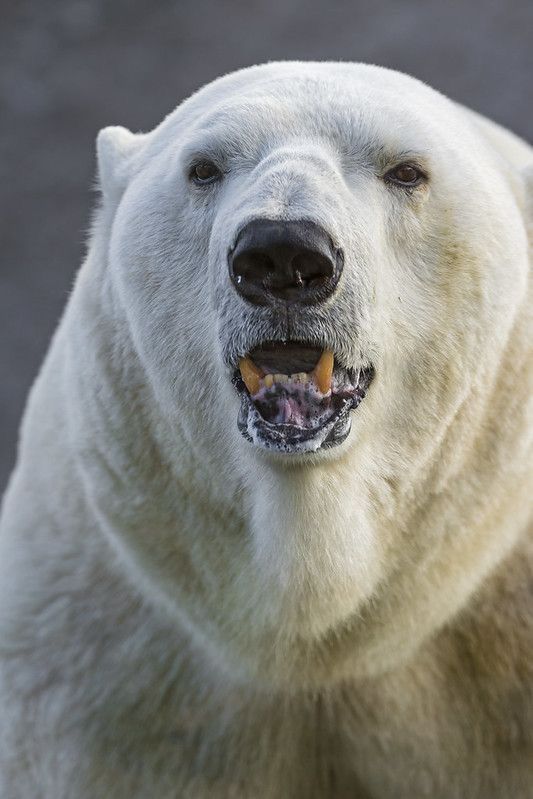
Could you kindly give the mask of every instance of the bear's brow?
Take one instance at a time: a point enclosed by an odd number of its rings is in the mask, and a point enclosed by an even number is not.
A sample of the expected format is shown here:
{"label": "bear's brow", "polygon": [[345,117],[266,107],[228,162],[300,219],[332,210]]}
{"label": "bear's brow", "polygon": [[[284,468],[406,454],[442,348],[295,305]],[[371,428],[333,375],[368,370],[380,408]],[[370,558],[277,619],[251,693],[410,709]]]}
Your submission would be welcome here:
{"label": "bear's brow", "polygon": [[311,118],[305,119],[284,117],[285,125],[281,124],[283,120],[276,120],[276,126],[272,129],[267,120],[262,130],[252,135],[243,121],[243,114],[252,107],[253,103],[213,109],[209,115],[203,118],[197,129],[191,132],[189,141],[184,143],[181,156],[189,163],[202,158],[212,160],[221,166],[233,159],[247,162],[251,165],[261,160],[272,147],[278,147],[283,144],[285,139],[300,136],[322,142],[335,149],[345,165],[358,164],[380,171],[404,161],[412,163],[427,172],[429,160],[429,142],[404,142],[396,131],[376,130],[370,125],[365,125],[363,116],[354,115],[354,125],[342,125],[335,115],[321,121]]}

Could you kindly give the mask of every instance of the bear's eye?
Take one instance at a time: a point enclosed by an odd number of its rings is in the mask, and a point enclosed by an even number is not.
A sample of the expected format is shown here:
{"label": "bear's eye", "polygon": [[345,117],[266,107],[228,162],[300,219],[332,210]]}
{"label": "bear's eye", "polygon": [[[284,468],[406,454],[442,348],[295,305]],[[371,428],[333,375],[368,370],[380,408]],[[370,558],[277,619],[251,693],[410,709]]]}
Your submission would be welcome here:
{"label": "bear's eye", "polygon": [[212,183],[221,178],[221,172],[217,166],[211,161],[203,160],[192,165],[189,174],[190,179],[195,183],[199,185],[204,185]]}
{"label": "bear's eye", "polygon": [[390,183],[405,187],[416,187],[426,179],[426,175],[417,167],[411,164],[406,163],[402,163],[387,172],[385,176],[385,180]]}

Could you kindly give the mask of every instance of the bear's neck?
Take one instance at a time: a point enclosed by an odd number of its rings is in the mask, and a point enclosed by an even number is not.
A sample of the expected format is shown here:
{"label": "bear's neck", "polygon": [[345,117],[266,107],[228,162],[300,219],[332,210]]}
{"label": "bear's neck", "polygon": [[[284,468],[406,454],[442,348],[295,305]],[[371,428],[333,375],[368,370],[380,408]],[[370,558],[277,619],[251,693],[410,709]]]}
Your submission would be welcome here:
{"label": "bear's neck", "polygon": [[263,585],[270,585],[270,595],[275,597],[289,629],[291,620],[296,631],[304,624],[314,634],[320,634],[367,596],[373,584],[374,568],[379,557],[379,538],[374,535],[368,488],[348,458],[308,467],[279,468],[266,463],[258,463],[250,470],[246,489],[252,556],[257,573]]}

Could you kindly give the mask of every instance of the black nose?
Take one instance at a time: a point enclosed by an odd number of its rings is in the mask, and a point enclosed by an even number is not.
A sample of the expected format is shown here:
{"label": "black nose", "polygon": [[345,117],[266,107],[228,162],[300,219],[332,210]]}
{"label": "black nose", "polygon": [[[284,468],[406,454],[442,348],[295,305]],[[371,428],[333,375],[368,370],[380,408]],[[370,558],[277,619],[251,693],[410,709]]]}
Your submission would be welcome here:
{"label": "black nose", "polygon": [[343,266],[343,256],[341,251],[335,248],[328,234],[318,225],[310,220],[280,221],[258,219],[250,222],[240,231],[234,248],[229,257],[230,276],[237,290],[246,300],[259,305],[266,305],[281,301],[308,304],[315,304],[321,302],[331,295],[337,285]]}

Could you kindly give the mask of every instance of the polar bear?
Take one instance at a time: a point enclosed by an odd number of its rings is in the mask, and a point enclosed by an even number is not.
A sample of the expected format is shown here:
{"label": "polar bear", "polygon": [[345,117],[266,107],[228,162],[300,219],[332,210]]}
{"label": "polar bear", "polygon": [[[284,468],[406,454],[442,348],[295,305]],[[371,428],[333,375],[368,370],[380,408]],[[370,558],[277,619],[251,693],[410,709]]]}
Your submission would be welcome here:
{"label": "polar bear", "polygon": [[109,127],[98,135],[99,203],[85,262],[26,408],[17,463],[3,505],[0,545],[1,796],[11,799],[256,799],[414,799],[524,799],[533,795],[533,553],[530,522],[531,452],[530,284],[528,248],[532,149],[517,137],[404,74],[364,64],[286,62],[243,69],[203,87],[147,135]]}

